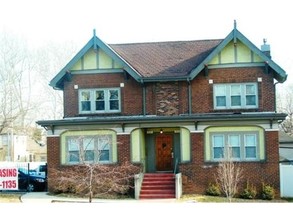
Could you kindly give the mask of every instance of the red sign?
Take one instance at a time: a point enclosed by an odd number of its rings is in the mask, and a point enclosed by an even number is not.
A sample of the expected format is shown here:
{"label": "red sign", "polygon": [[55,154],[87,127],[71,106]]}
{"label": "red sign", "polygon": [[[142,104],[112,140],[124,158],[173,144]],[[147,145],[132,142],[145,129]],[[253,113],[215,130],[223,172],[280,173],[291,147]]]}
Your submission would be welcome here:
{"label": "red sign", "polygon": [[17,167],[0,167],[0,190],[18,190],[18,171]]}

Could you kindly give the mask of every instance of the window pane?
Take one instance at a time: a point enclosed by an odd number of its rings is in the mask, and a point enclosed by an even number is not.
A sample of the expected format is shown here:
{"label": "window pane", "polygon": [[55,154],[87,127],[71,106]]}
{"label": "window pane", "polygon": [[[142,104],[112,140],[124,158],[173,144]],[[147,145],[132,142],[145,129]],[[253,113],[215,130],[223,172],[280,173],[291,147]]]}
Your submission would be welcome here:
{"label": "window pane", "polygon": [[216,85],[215,88],[215,95],[218,96],[226,96],[226,86],[224,85]]}
{"label": "window pane", "polygon": [[91,110],[90,97],[91,99],[90,95],[90,91],[82,91],[81,94],[81,110],[84,111],[89,111]]}
{"label": "window pane", "polygon": [[231,96],[231,106],[241,106],[241,96]]}
{"label": "window pane", "polygon": [[85,161],[94,161],[94,151],[92,150],[86,150],[85,153]]}
{"label": "window pane", "polygon": [[213,138],[213,146],[214,158],[223,158],[224,141],[224,136],[222,135],[214,135]]}
{"label": "window pane", "polygon": [[110,135],[106,135],[108,136],[100,137],[98,139],[98,150],[102,150],[109,149],[110,147],[110,140],[111,136]]}
{"label": "window pane", "polygon": [[248,146],[256,146],[256,136],[252,134],[250,135],[245,135],[245,145]]}
{"label": "window pane", "polygon": [[240,147],[232,147],[232,156],[231,154],[232,158],[240,158]]}
{"label": "window pane", "polygon": [[254,147],[246,147],[245,150],[246,158],[256,158],[256,148]]}
{"label": "window pane", "polygon": [[79,151],[79,139],[75,137],[76,138],[72,137],[70,138],[68,138],[67,142],[68,150],[71,151]]}
{"label": "window pane", "polygon": [[231,135],[227,136],[229,137],[229,149],[233,150],[232,151],[231,153],[230,151],[230,156],[233,158],[240,158],[240,136],[238,135]]}
{"label": "window pane", "polygon": [[111,100],[117,100],[118,98],[118,90],[109,90],[109,95],[110,93],[109,98]]}
{"label": "window pane", "polygon": [[256,158],[256,136],[254,135],[245,135],[245,157],[248,158]]}
{"label": "window pane", "polygon": [[104,91],[98,90],[100,91],[96,91],[96,100],[104,100]]}
{"label": "window pane", "polygon": [[118,100],[112,101],[114,100],[110,101],[110,110],[119,110],[119,101]]}
{"label": "window pane", "polygon": [[79,151],[70,151],[69,154],[69,162],[79,162]]}
{"label": "window pane", "polygon": [[219,158],[223,158],[223,148],[217,147],[215,147],[214,150],[214,157],[215,159]]}
{"label": "window pane", "polygon": [[255,85],[246,85],[246,95],[255,95],[256,93],[256,89]]}
{"label": "window pane", "polygon": [[247,95],[246,98],[246,105],[256,105],[256,96],[252,95]]}
{"label": "window pane", "polygon": [[246,88],[245,96],[246,94],[246,105],[256,105],[256,86],[254,85],[246,85],[245,89]]}
{"label": "window pane", "polygon": [[216,147],[224,147],[224,136],[222,135],[214,135],[213,138],[213,146]]}
{"label": "window pane", "polygon": [[241,91],[240,87],[241,89],[240,85],[231,85],[231,95],[234,96],[234,95],[239,96],[241,95]]}
{"label": "window pane", "polygon": [[96,101],[96,110],[98,111],[105,110],[105,102],[103,101]]}
{"label": "window pane", "polygon": [[216,85],[215,88],[215,92],[216,106],[219,107],[225,107],[226,105],[226,86],[224,85]]}
{"label": "window pane", "polygon": [[83,146],[84,150],[94,150],[94,137],[90,137],[92,138],[83,138]]}
{"label": "window pane", "polygon": [[226,97],[224,96],[217,96],[216,99],[216,106],[219,107],[225,107],[226,105]]}
{"label": "window pane", "polygon": [[110,159],[109,154],[109,150],[101,150],[100,152],[99,161],[109,161]]}
{"label": "window pane", "polygon": [[236,145],[236,147],[240,146],[240,136],[238,135],[229,135],[229,144],[231,147],[235,147]]}
{"label": "window pane", "polygon": [[96,92],[96,99],[95,103],[96,105],[96,109],[97,111],[101,111],[105,110],[105,104],[104,95],[104,91],[99,91],[101,90],[97,91]]}

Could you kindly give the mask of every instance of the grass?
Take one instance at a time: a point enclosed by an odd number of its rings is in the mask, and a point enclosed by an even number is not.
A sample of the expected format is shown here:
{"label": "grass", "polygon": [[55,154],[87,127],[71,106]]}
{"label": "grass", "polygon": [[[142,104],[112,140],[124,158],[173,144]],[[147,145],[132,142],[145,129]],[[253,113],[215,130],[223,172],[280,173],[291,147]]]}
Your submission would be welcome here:
{"label": "grass", "polygon": [[[186,194],[188,195],[183,195],[181,199],[180,200],[184,202],[188,201],[192,201],[206,203],[210,202],[211,203],[225,203],[229,202],[227,198],[226,197],[218,196],[199,195],[197,194]],[[264,202],[270,203],[274,203],[272,202],[278,203],[293,202],[293,198],[285,198],[269,200],[255,199],[246,199],[236,198],[232,198],[232,202],[235,203],[266,203]]]}
{"label": "grass", "polygon": [[[229,202],[226,197],[215,196],[211,196],[195,194],[186,194],[188,195],[183,195],[179,201],[177,202],[190,202],[209,203],[225,203]],[[293,198],[286,198],[270,200],[252,199],[247,199],[233,198],[232,201],[234,203],[284,203],[288,202],[292,203],[293,202]],[[19,192],[0,192],[0,203],[21,203],[20,198],[23,193]],[[62,197],[67,197],[76,198],[76,196],[75,196],[63,194],[58,196]],[[122,197],[124,198],[116,198],[119,199],[130,199],[128,198]]]}
{"label": "grass", "polygon": [[24,194],[20,192],[0,192],[0,203],[21,203],[20,197]]}

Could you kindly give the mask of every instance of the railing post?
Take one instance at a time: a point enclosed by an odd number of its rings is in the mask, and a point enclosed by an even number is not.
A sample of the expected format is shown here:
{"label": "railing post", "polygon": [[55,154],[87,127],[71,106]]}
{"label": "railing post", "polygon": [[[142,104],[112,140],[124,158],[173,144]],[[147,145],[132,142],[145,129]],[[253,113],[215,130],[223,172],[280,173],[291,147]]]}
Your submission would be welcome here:
{"label": "railing post", "polygon": [[177,199],[181,198],[182,194],[182,175],[183,174],[179,173],[177,175],[176,173],[175,180],[175,185],[176,195],[176,199]]}
{"label": "railing post", "polygon": [[140,192],[143,179],[144,174],[142,173],[138,173],[140,174],[136,174],[134,177],[135,182],[134,180],[135,189],[135,199],[139,199]]}

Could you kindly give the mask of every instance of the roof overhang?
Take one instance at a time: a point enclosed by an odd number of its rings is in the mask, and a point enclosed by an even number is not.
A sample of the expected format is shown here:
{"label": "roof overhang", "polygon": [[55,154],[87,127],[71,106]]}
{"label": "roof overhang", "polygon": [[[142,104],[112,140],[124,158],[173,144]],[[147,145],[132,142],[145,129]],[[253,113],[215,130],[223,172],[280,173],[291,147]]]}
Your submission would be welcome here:
{"label": "roof overhang", "polygon": [[153,115],[143,116],[126,116],[92,117],[84,117],[70,118],[66,118],[59,120],[47,120],[37,121],[36,123],[41,126],[46,128],[46,127],[78,125],[93,125],[97,124],[101,125],[105,124],[121,124],[144,123],[151,123],[184,122],[197,122],[220,121],[227,121],[250,120],[262,120],[277,121],[281,121],[285,119],[287,115],[283,113],[275,113],[241,113],[237,114],[229,113],[210,113],[186,115],[172,116],[157,116]]}

